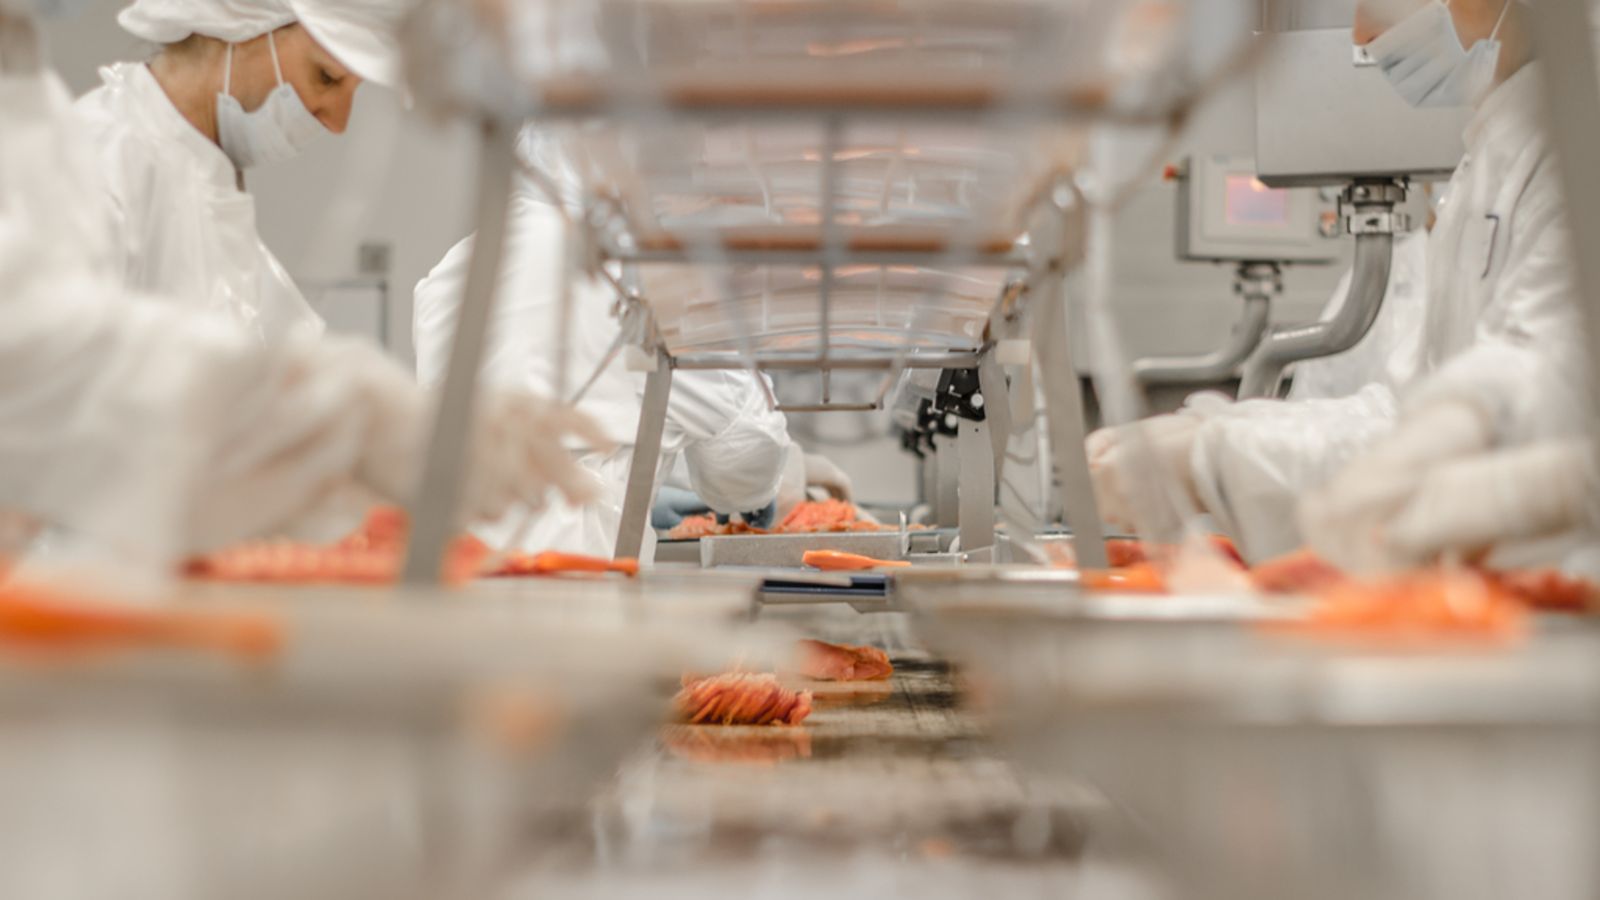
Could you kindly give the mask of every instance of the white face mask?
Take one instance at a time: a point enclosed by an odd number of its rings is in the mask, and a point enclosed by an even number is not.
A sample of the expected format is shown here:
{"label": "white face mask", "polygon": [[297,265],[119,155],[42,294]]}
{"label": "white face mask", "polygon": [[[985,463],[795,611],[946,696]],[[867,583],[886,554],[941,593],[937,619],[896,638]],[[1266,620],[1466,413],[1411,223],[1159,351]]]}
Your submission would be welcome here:
{"label": "white face mask", "polygon": [[1470,50],[1464,48],[1444,0],[1430,0],[1427,5],[1374,39],[1367,48],[1397,92],[1411,105],[1419,107],[1471,106],[1482,100],[1491,91],[1501,51],[1497,36],[1512,1],[1508,0],[1489,38],[1475,43]]}
{"label": "white face mask", "polygon": [[268,38],[277,85],[258,109],[248,113],[231,94],[232,44],[228,46],[224,87],[217,100],[218,139],[222,150],[239,169],[285,160],[298,155],[314,139],[326,130],[320,121],[310,113],[293,87],[283,81],[273,36],[269,31]]}

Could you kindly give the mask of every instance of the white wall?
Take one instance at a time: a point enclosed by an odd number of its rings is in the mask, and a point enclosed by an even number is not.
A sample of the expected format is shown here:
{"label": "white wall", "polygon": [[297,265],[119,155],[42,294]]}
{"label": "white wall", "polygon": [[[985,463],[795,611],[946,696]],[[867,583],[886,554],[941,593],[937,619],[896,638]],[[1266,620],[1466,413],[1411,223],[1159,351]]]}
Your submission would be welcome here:
{"label": "white wall", "polygon": [[[472,137],[464,127],[440,128],[403,108],[396,94],[370,85],[361,87],[349,130],[341,137],[324,137],[301,158],[250,172],[247,183],[257,203],[259,228],[265,240],[296,278],[311,282],[344,278],[357,273],[357,248],[367,241],[392,245],[387,344],[402,359],[411,360],[411,288],[455,242],[471,231],[475,153]],[[145,58],[151,50],[120,30],[114,22],[115,6],[97,3],[76,19],[50,23],[46,30],[54,64],[76,94],[98,85],[97,67],[111,62]]]}

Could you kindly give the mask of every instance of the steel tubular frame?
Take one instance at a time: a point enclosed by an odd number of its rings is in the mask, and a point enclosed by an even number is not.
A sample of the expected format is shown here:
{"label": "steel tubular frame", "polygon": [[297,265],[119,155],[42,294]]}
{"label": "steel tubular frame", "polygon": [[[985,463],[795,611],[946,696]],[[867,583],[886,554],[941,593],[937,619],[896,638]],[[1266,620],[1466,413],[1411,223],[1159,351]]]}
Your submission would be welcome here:
{"label": "steel tubular frame", "polygon": [[[918,354],[905,347],[881,357],[833,348],[832,278],[838,266],[949,265],[977,268],[1027,269],[1036,274],[1031,289],[1045,301],[1036,305],[1033,361],[1042,384],[1057,473],[1067,494],[1067,518],[1077,537],[1079,560],[1086,565],[1104,564],[1104,549],[1083,447],[1085,421],[1066,335],[1064,268],[1036,269],[1037,247],[1001,246],[956,227],[954,238],[919,246],[855,244],[836,222],[836,149],[844,125],[852,116],[892,116],[906,121],[993,118],[1038,123],[1154,123],[1175,131],[1188,112],[1254,59],[1248,48],[1158,113],[1112,109],[1099,94],[1061,95],[983,85],[852,85],[848,91],[797,91],[786,85],[650,86],[647,91],[584,83],[543,86],[541,101],[520,106],[502,97],[481,109],[484,143],[479,173],[478,233],[446,381],[436,413],[428,453],[411,508],[414,525],[404,572],[407,584],[437,583],[445,550],[457,518],[478,375],[504,241],[510,189],[516,164],[511,131],[526,119],[571,120],[601,116],[658,119],[667,114],[707,122],[814,117],[824,125],[821,234],[814,246],[745,246],[709,237],[711,256],[695,259],[696,246],[617,246],[586,216],[575,222],[605,261],[623,264],[715,262],[720,265],[821,265],[821,341],[815,356],[759,358],[747,339],[738,354],[671,356],[654,325],[642,341],[658,356],[647,386],[617,551],[624,556],[642,546],[673,369],[815,370],[824,374],[823,403],[788,406],[789,410],[861,408],[863,404],[833,404],[829,395],[829,372],[849,370],[886,371],[886,388],[903,369],[978,367],[991,409],[978,452],[978,430],[968,436],[969,455],[993,459],[989,483],[1001,483],[1012,417],[999,414],[1007,406],[992,341],[970,352]],[[637,292],[612,281],[623,305],[645,303]]]}

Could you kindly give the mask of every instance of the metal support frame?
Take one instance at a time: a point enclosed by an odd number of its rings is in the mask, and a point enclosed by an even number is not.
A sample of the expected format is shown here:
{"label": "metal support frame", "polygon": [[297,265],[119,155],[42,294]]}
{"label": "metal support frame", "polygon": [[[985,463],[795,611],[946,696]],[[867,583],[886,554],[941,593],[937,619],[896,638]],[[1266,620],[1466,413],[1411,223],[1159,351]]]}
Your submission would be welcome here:
{"label": "metal support frame", "polygon": [[1014,429],[1011,406],[1011,398],[1005,378],[995,357],[995,352],[992,347],[983,357],[977,368],[984,411],[988,427],[987,432],[991,442],[995,484],[1001,483],[1009,441]]}
{"label": "metal support frame", "polygon": [[1571,236],[1591,370],[1590,401],[1596,427],[1600,427],[1600,251],[1600,172],[1596,172],[1590,160],[1594,148],[1600,145],[1600,86],[1597,82],[1590,4],[1581,2],[1541,3],[1531,7],[1535,45],[1545,68],[1542,79],[1544,122],[1561,164],[1557,167],[1567,201],[1565,212]]}
{"label": "metal support frame", "polygon": [[1135,375],[1143,384],[1204,384],[1231,379],[1258,348],[1268,331],[1272,299],[1282,294],[1283,289],[1281,269],[1278,263],[1241,261],[1236,270],[1233,292],[1243,298],[1244,309],[1223,346],[1209,353],[1191,356],[1154,357],[1137,360],[1134,364]]}
{"label": "metal support frame", "polygon": [[1062,498],[1067,524],[1072,533],[1074,549],[1079,565],[1085,568],[1105,568],[1107,564],[1104,535],[1085,446],[1087,435],[1081,383],[1072,353],[1067,324],[1065,271],[1053,268],[1044,275],[1035,312],[1035,354],[1046,410],[1046,419],[1054,467]]}
{"label": "metal support frame", "polygon": [[1356,237],[1356,251],[1349,290],[1345,302],[1331,319],[1313,324],[1274,329],[1247,363],[1239,393],[1241,399],[1274,396],[1285,368],[1292,363],[1339,354],[1354,347],[1365,337],[1379,313],[1387,293],[1395,236],[1410,226],[1405,214],[1394,211],[1408,196],[1405,185],[1392,181],[1353,183],[1341,196],[1346,231]]}
{"label": "metal support frame", "polygon": [[403,574],[404,583],[415,586],[435,585],[441,581],[446,547],[456,531],[477,398],[477,383],[504,250],[514,171],[516,167],[513,137],[504,126],[490,119],[482,124],[477,203],[477,235],[470,261],[444,385],[437,398],[427,455],[410,511],[411,531]]}
{"label": "metal support frame", "polygon": [[956,527],[959,523],[960,504],[959,499],[960,466],[958,441],[944,437],[936,440],[934,446],[935,490],[933,505],[935,522],[940,527]]}
{"label": "metal support frame", "polygon": [[617,535],[614,558],[637,558],[642,550],[646,531],[650,523],[650,510],[654,495],[656,475],[659,467],[661,447],[669,404],[673,373],[671,360],[662,352],[657,358],[657,367],[647,376],[645,389],[631,462],[624,505]]}
{"label": "metal support frame", "polygon": [[966,553],[994,546],[995,530],[995,463],[993,445],[990,439],[991,423],[987,420],[980,422],[961,420],[957,445],[959,530],[962,551]]}

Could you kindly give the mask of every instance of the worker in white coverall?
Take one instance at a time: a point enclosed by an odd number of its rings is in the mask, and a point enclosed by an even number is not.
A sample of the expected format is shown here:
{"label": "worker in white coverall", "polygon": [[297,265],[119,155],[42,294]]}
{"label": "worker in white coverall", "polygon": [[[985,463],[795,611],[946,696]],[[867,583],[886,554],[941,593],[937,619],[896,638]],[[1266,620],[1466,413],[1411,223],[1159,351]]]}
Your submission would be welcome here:
{"label": "worker in white coverall", "polygon": [[[158,568],[222,544],[284,530],[333,492],[353,484],[394,501],[410,496],[420,469],[430,404],[405,371],[368,344],[293,336],[268,348],[232,325],[176,309],[167,301],[131,293],[121,285],[118,240],[90,183],[95,156],[70,123],[67,92],[40,64],[31,14],[0,1],[0,264],[0,511],[87,536],[111,551],[110,562]],[[595,488],[562,448],[563,438],[605,439],[588,419],[523,393],[503,391],[489,396],[475,429],[463,518],[493,518],[514,504],[539,504],[552,486],[576,502]]]}
{"label": "worker in white coverall", "polygon": [[257,232],[255,204],[243,185],[246,169],[292,158],[320,135],[345,131],[358,87],[365,81],[394,86],[399,66],[394,33],[408,4],[397,0],[136,0],[117,16],[124,30],[159,47],[151,61],[118,63],[101,69],[102,85],[77,102],[77,113],[98,156],[98,167],[114,213],[117,274],[128,289],[151,293],[190,309],[223,315],[268,343],[294,333],[317,334],[324,325]]}
{"label": "worker in white coverall", "polygon": [[1441,71],[1452,74],[1436,91],[1454,84],[1479,106],[1466,135],[1468,151],[1452,181],[1450,201],[1441,212],[1430,263],[1431,292],[1423,348],[1426,379],[1405,397],[1397,429],[1304,504],[1301,519],[1312,546],[1335,562],[1356,569],[1382,569],[1426,562],[1447,555],[1476,557],[1492,550],[1491,565],[1561,565],[1593,575],[1595,571],[1596,521],[1589,372],[1561,186],[1552,149],[1540,123],[1540,64],[1530,58],[1526,8],[1514,5],[1504,12],[1498,43],[1488,37],[1497,2],[1457,0],[1445,11],[1430,5],[1381,19],[1375,6],[1356,35],[1387,68],[1419,73],[1399,83],[1407,97],[1430,96],[1421,89]]}
{"label": "worker in white coverall", "polygon": [[[800,500],[805,485],[805,458],[789,439],[784,415],[770,409],[760,375],[739,371],[681,371],[674,373],[658,480],[671,471],[674,458],[682,452],[692,489],[709,508],[723,514],[744,514],[767,510],[784,490],[786,504]],[[568,278],[562,210],[539,184],[523,173],[513,194],[507,243],[482,376],[491,383],[554,392],[561,350],[560,305],[562,279]],[[536,518],[516,512],[482,534],[492,545],[513,541],[526,550],[555,549],[609,556],[615,547],[642,404],[645,374],[628,370],[620,353],[607,364],[583,395],[578,407],[598,420],[617,449],[582,448],[581,464],[598,478],[604,494],[597,502],[580,507],[557,503]],[[425,386],[442,382],[473,245],[470,237],[452,249],[416,290],[414,331],[419,378]],[[618,298],[610,286],[587,276],[573,282],[565,386],[570,395],[588,382],[614,346],[621,326],[612,312]],[[525,130],[518,143],[524,162],[550,176],[546,184],[559,192],[568,211],[577,213],[579,182],[554,139]]]}
{"label": "worker in white coverall", "polygon": [[[1546,145],[1537,125],[1537,65],[1531,63],[1524,10],[1509,0],[1388,0],[1378,13],[1365,4],[1358,15],[1355,39],[1366,44],[1402,97],[1419,105],[1474,105],[1478,112],[1466,136],[1467,155],[1447,187],[1427,252],[1426,290],[1420,334],[1411,363],[1369,373],[1370,384],[1324,417],[1320,405],[1247,403],[1189,411],[1142,424],[1161,462],[1176,471],[1202,508],[1235,527],[1248,556],[1256,560],[1292,549],[1301,541],[1292,512],[1294,498],[1324,485],[1344,463],[1385,439],[1423,381],[1445,395],[1465,397],[1483,413],[1479,433],[1515,443],[1570,432],[1575,393],[1584,379],[1578,310],[1556,184]],[[1135,470],[1126,466],[1128,426],[1091,436],[1097,487],[1113,516],[1127,505],[1121,485]],[[1279,498],[1254,514],[1231,504],[1260,494]],[[1248,443],[1260,427],[1294,439]],[[1244,409],[1272,424],[1260,425],[1226,418]],[[1361,416],[1349,416],[1349,403],[1361,408]],[[1258,462],[1239,466],[1242,455]],[[1536,384],[1543,394],[1525,393]]]}

